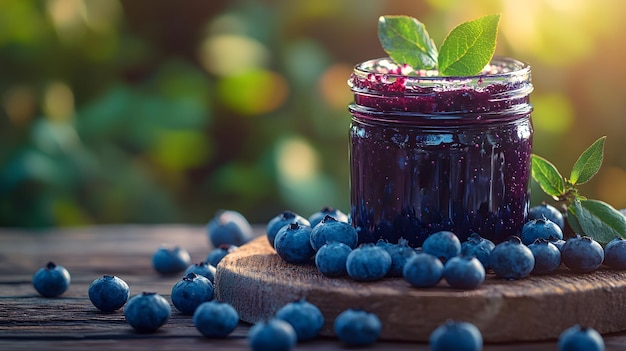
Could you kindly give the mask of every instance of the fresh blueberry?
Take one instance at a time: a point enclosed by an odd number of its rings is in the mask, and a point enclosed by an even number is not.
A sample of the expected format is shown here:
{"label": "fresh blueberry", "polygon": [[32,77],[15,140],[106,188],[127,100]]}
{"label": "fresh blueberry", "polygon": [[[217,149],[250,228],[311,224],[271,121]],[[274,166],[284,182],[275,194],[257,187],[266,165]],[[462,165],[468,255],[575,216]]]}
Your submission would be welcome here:
{"label": "fresh blueberry", "polygon": [[62,266],[57,265],[53,262],[48,262],[45,267],[43,267],[36,271],[32,278],[32,282],[35,289],[39,294],[45,297],[57,297],[64,293],[68,288],[70,284],[70,276],[69,271]]}
{"label": "fresh blueberry", "polygon": [[286,262],[295,264],[308,262],[315,254],[315,252],[311,246],[311,228],[297,223],[292,223],[280,229],[275,238],[274,244],[274,248],[278,255]]}
{"label": "fresh blueberry", "polygon": [[403,269],[403,278],[414,287],[423,288],[428,288],[437,285],[443,276],[444,266],[440,259],[430,254],[416,251],[416,255],[409,259],[406,263]]}
{"label": "fresh blueberry", "polygon": [[239,315],[233,306],[227,303],[219,302],[215,300],[204,302],[197,307],[193,315],[193,321],[194,325],[199,332],[206,337],[211,338],[225,338],[238,327],[239,319]]}
{"label": "fresh blueberry", "polygon": [[127,323],[133,327],[137,331],[146,333],[153,332],[162,326],[169,320],[171,313],[171,308],[167,300],[157,293],[151,292],[142,292],[141,294],[131,297],[128,301],[124,309],[124,313]]}
{"label": "fresh blueberry", "polygon": [[473,256],[455,256],[445,262],[443,276],[446,281],[452,288],[468,290],[475,289],[481,285],[485,279],[485,269],[478,259]]}
{"label": "fresh blueberry", "polygon": [[[408,246],[408,241],[405,239],[400,239],[397,244],[387,244],[382,247],[388,252],[391,257],[392,261],[391,267],[387,275],[393,277],[402,277],[404,267],[407,261],[416,254],[414,249]],[[376,246],[379,246],[378,242]]]}
{"label": "fresh blueberry", "polygon": [[548,274],[553,272],[561,265],[561,253],[557,247],[551,242],[547,240],[539,238],[533,243],[528,246],[532,253],[535,259],[535,264],[531,274],[540,275]]}
{"label": "fresh blueberry", "polygon": [[267,321],[260,321],[253,325],[250,329],[247,336],[250,348],[254,351],[288,351],[293,349],[297,342],[297,335],[293,327],[287,322],[283,320],[274,318]]}
{"label": "fresh blueberry", "polygon": [[152,257],[152,264],[154,269],[159,273],[165,275],[177,274],[185,271],[190,264],[191,260],[190,254],[184,248],[177,246],[172,247],[164,245],[160,246]]}
{"label": "fresh blueberry", "polygon": [[468,322],[453,321],[449,320],[435,329],[431,334],[429,338],[429,343],[431,351],[478,351],[482,350],[483,344],[483,340],[481,332],[475,325]]}
{"label": "fresh blueberry", "polygon": [[495,248],[495,244],[491,241],[487,239],[482,237],[477,233],[472,233],[467,240],[462,243],[461,248],[461,254],[467,256],[475,256],[481,263],[485,269],[485,270],[489,268],[489,258],[491,251]]}
{"label": "fresh blueberry", "polygon": [[312,229],[311,236],[311,245],[316,252],[325,244],[332,241],[341,242],[347,245],[352,249],[356,248],[358,240],[358,235],[355,229],[348,223],[338,221],[334,218],[327,215],[321,222]]}
{"label": "fresh blueberry", "polygon": [[346,266],[347,256],[352,252],[351,248],[345,244],[338,242],[331,242],[322,246],[315,255],[315,264],[318,270],[324,275],[330,277],[337,277],[347,275]]}
{"label": "fresh blueberry", "polygon": [[604,341],[602,337],[594,328],[582,327],[579,325],[575,325],[561,332],[558,341],[558,351],[605,351],[605,346]]}
{"label": "fresh blueberry", "polygon": [[563,246],[564,245],[566,241],[562,239],[559,239],[551,237],[551,238],[548,239],[551,243],[555,245],[559,251],[561,251]]}
{"label": "fresh blueberry", "polygon": [[117,310],[126,304],[130,296],[130,289],[126,282],[116,276],[104,275],[104,276],[93,281],[88,288],[89,299],[95,307],[104,312],[112,312]]}
{"label": "fresh blueberry", "polygon": [[561,252],[562,263],[571,270],[578,273],[586,273],[594,271],[600,267],[604,259],[604,250],[601,245],[590,237],[577,235],[577,237],[569,238],[563,246]]}
{"label": "fresh blueberry", "polygon": [[207,256],[205,261],[211,265],[211,266],[216,267],[223,258],[227,255],[237,250],[238,246],[234,245],[224,244],[213,249]]}
{"label": "fresh blueberry", "polygon": [[184,314],[188,315],[192,315],[198,306],[204,302],[212,300],[214,296],[214,286],[208,279],[203,276],[193,273],[189,273],[174,285],[171,291],[171,297],[173,305]]}
{"label": "fresh blueberry", "polygon": [[327,206],[328,207],[323,207],[320,211],[313,213],[308,219],[312,228],[314,227],[322,221],[327,214],[334,218],[338,221],[348,223],[349,220],[347,215],[341,211],[335,208]]}
{"label": "fresh blueberry", "polygon": [[212,265],[205,261],[202,261],[189,266],[184,273],[184,275],[188,275],[190,273],[194,273],[203,276],[208,279],[213,283],[215,278],[216,270],[215,266]]}
{"label": "fresh blueberry", "polygon": [[280,308],[276,313],[276,318],[283,320],[291,324],[295,331],[296,332],[298,341],[303,341],[310,340],[316,337],[322,329],[324,322],[324,318],[322,313],[318,307],[304,299],[298,301],[289,303]]}
{"label": "fresh blueberry", "polygon": [[277,234],[280,229],[289,224],[293,223],[297,223],[303,225],[310,226],[310,222],[305,218],[291,211],[285,211],[280,214],[272,218],[268,223],[266,227],[266,233],[270,246],[274,248],[274,241]]}
{"label": "fresh blueberry", "polygon": [[247,219],[239,212],[231,210],[221,210],[216,213],[215,217],[208,222],[207,227],[207,233],[210,241],[215,248],[223,244],[228,244],[238,246],[240,246],[250,241],[254,236],[253,230]]}
{"label": "fresh blueberry", "polygon": [[381,321],[374,313],[370,313],[362,310],[352,309],[348,309],[339,314],[334,321],[334,331],[336,336],[344,343],[349,346],[365,346],[370,345],[376,342],[380,335],[382,327]]}
{"label": "fresh blueberry", "polygon": [[391,258],[387,251],[384,249],[371,243],[366,243],[353,250],[348,256],[346,262],[346,269],[348,274],[352,279],[360,281],[373,281],[382,279],[387,274],[391,267]]}
{"label": "fresh blueberry", "polygon": [[552,240],[559,240],[563,239],[563,234],[561,228],[555,223],[548,219],[544,218],[539,218],[528,221],[524,224],[522,228],[521,235],[522,242],[526,245],[532,244],[535,240],[539,238],[549,240],[552,238]]}
{"label": "fresh blueberry", "polygon": [[528,220],[538,219],[545,218],[550,220],[558,225],[562,229],[564,229],[564,218],[562,214],[558,209],[551,205],[544,203],[540,205],[534,206],[529,209],[528,214]]}
{"label": "fresh blueberry", "polygon": [[626,240],[619,237],[616,237],[607,244],[604,249],[605,253],[604,264],[612,268],[620,270],[626,270]]}
{"label": "fresh blueberry", "polygon": [[453,232],[447,231],[439,231],[428,236],[425,240],[422,246],[423,251],[441,259],[445,264],[445,261],[455,256],[458,256],[461,252],[461,244],[457,236]]}
{"label": "fresh blueberry", "polygon": [[519,237],[511,236],[508,240],[498,243],[490,255],[490,266],[493,270],[498,278],[511,279],[521,279],[527,277],[533,269],[535,264],[535,260],[533,254],[527,246],[523,245]]}

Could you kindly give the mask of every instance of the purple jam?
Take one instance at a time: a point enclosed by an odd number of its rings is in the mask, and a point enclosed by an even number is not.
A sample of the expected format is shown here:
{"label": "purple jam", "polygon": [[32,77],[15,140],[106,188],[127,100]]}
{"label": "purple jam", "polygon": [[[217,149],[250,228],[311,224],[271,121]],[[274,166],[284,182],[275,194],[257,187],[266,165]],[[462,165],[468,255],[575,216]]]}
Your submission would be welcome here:
{"label": "purple jam", "polygon": [[407,67],[396,66],[388,59],[371,60],[358,65],[348,83],[354,93],[354,102],[348,107],[352,115],[350,139],[352,223],[359,233],[359,243],[374,242],[382,238],[394,243],[405,237],[413,247],[420,246],[429,234],[443,230],[453,231],[463,242],[473,231],[497,243],[512,235],[519,235],[526,218],[529,205],[530,162],[532,142],[531,107],[528,97],[533,88],[530,79],[530,67],[513,59],[495,58],[481,75],[470,77],[441,77],[430,71],[422,71],[407,75]]}

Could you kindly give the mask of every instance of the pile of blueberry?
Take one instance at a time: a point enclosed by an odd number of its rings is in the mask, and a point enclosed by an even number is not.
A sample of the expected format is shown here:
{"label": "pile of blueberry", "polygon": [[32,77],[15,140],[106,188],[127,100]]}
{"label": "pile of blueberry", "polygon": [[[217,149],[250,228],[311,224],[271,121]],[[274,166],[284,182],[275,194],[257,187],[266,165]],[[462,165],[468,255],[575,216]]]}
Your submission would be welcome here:
{"label": "pile of blueberry", "polygon": [[[524,227],[520,237],[513,237],[497,245],[475,233],[462,243],[453,232],[442,231],[430,235],[420,248],[411,248],[403,238],[396,243],[382,241],[358,245],[357,231],[350,225],[350,217],[337,210],[327,206],[307,219],[288,210],[271,219],[267,225],[267,238],[279,257],[292,264],[314,264],[321,273],[329,278],[346,276],[358,281],[373,281],[389,277],[401,277],[414,287],[425,288],[436,286],[443,280],[453,289],[476,289],[482,284],[488,271],[503,279],[521,279],[531,274],[551,274],[563,263],[571,271],[583,273],[594,271],[604,264],[615,269],[626,269],[626,240],[617,238],[603,247],[591,238],[578,236],[563,241],[563,218],[558,210],[548,204],[530,208],[530,220]],[[180,247],[161,246],[152,257],[153,268],[162,275],[185,274],[172,288],[171,302],[181,313],[192,316],[195,327],[202,335],[212,338],[226,338],[239,324],[239,315],[232,305],[214,300],[215,268],[221,259],[253,238],[252,229],[246,219],[236,211],[222,211],[206,225],[209,238],[215,248],[202,263],[191,264],[189,252]],[[143,292],[131,297],[129,285],[116,276],[104,275],[89,286],[89,297],[94,306],[104,312],[113,312],[123,307],[126,320],[137,332],[153,332],[165,324],[171,316],[170,303],[157,293]],[[252,350],[290,350],[299,342],[316,338],[324,323],[324,318],[319,308],[303,299],[285,305],[270,319],[258,322],[249,330],[248,340]],[[337,315],[333,325],[335,334],[346,346],[362,346],[374,343],[379,337],[382,326],[378,316],[368,311],[349,309]],[[459,321],[448,321],[433,331],[430,337],[431,350],[482,350],[482,337],[480,331],[470,323]],[[33,286],[43,297],[55,297],[64,293],[70,285],[70,274],[65,268],[50,262],[33,275]],[[604,350],[602,336],[593,329],[576,325],[564,331],[559,338],[559,350],[576,350],[582,345],[584,350]]]}

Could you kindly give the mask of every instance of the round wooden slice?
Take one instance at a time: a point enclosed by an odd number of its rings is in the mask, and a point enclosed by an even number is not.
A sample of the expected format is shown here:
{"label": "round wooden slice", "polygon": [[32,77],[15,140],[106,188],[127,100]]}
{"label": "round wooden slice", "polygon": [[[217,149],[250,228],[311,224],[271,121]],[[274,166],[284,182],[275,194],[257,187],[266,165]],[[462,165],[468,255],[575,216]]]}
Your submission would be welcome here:
{"label": "round wooden slice", "polygon": [[303,298],[319,307],[326,319],[322,335],[333,335],[333,321],[338,314],[349,308],[362,309],[377,314],[383,325],[381,338],[389,340],[426,341],[433,330],[448,319],[472,322],[479,328],[486,342],[502,342],[556,339],[563,330],[575,324],[593,327],[602,334],[626,330],[626,272],[603,268],[590,274],[575,274],[562,267],[555,275],[529,277],[518,281],[501,280],[490,274],[478,290],[465,291],[450,289],[443,280],[436,288],[424,289],[413,288],[401,278],[389,278],[374,282],[358,282],[347,278],[328,278],[319,273],[313,263],[300,265],[286,263],[277,255],[264,235],[243,246],[223,259],[217,267],[216,280],[216,298],[233,305],[239,313],[241,320],[251,323],[273,316],[278,309],[287,303]]}

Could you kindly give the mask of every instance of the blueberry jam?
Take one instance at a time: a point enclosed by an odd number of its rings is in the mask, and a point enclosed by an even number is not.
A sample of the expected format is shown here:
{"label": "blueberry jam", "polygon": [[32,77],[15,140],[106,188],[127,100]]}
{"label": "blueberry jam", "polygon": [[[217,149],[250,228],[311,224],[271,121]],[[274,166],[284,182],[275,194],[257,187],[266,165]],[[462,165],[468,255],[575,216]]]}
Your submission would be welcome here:
{"label": "blueberry jam", "polygon": [[443,230],[453,231],[463,242],[473,231],[498,244],[511,235],[519,235],[527,215],[529,204],[530,159],[532,142],[531,107],[528,97],[532,89],[529,66],[509,58],[495,58],[480,75],[469,77],[442,77],[431,71],[406,72],[411,68],[394,65],[389,59],[372,60],[357,65],[348,83],[354,94],[354,102],[348,107],[351,113],[350,142],[352,223],[359,233],[359,243],[376,241],[381,238],[396,243],[400,237],[407,239],[411,246],[420,246],[429,234]]}

